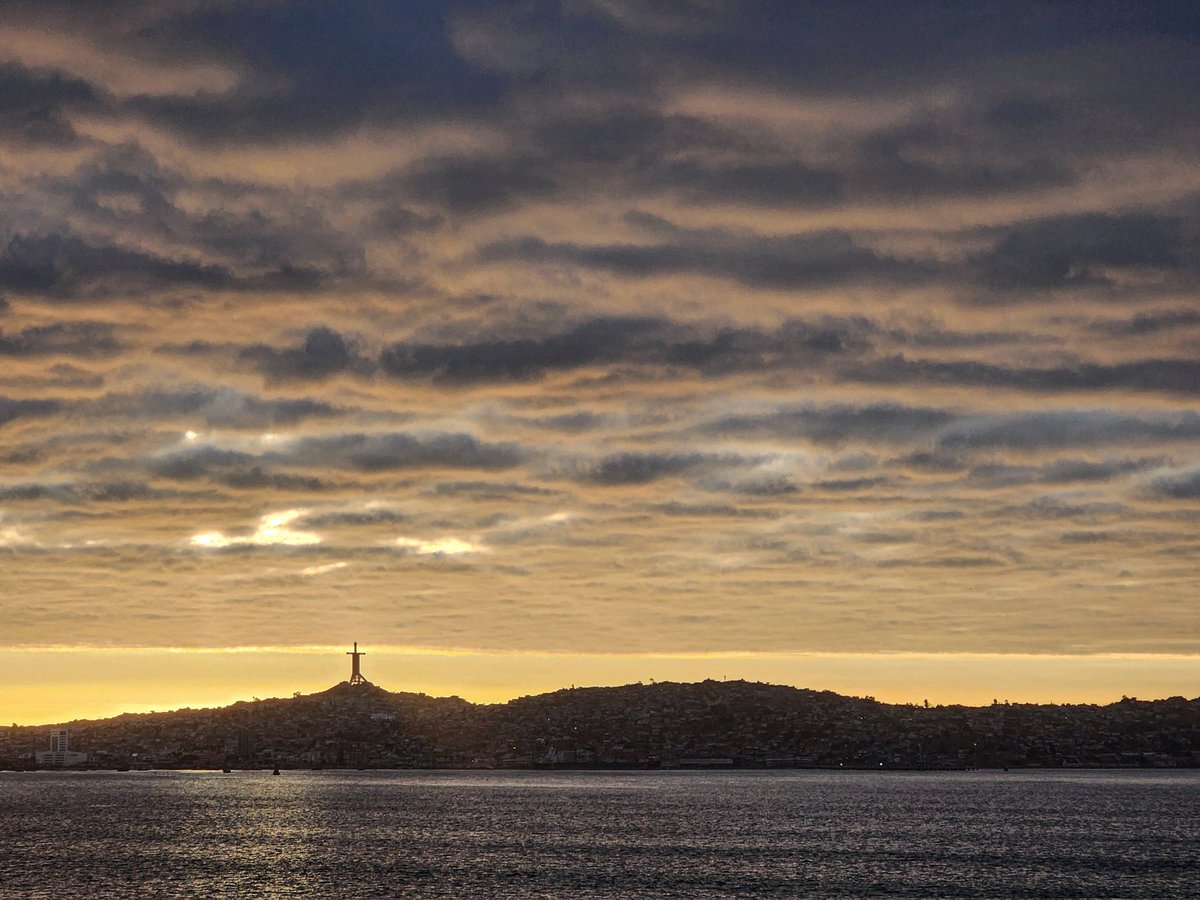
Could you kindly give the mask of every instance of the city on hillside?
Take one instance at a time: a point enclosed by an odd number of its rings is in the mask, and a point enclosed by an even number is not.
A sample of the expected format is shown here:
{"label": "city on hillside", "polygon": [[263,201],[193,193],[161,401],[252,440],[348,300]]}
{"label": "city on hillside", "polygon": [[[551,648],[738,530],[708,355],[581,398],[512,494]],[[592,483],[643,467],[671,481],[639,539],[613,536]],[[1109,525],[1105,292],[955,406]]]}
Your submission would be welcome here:
{"label": "city on hillside", "polygon": [[460,698],[388,691],[367,681],[360,671],[356,645],[351,679],[317,694],[239,702],[224,708],[156,712],[50,725],[0,727],[0,769],[79,767],[104,769],[381,768],[769,768],[944,769],[1027,767],[1200,767],[1200,700],[1180,697],[1149,701],[1128,698],[1106,705],[1021,704],[996,701],[987,706],[892,704],[830,692],[743,681],[666,682],[566,689],[498,704],[474,704]]}

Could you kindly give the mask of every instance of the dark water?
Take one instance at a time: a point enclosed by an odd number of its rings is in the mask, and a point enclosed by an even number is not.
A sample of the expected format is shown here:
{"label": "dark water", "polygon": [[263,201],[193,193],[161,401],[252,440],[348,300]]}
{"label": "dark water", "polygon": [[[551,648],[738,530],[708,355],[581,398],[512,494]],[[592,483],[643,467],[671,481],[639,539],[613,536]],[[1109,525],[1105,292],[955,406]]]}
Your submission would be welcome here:
{"label": "dark water", "polygon": [[728,772],[594,773],[309,772],[223,773],[141,773],[0,773],[0,896],[7,898],[82,897],[791,897],[795,896],[1116,897],[1200,897],[1200,772],[941,773]]}

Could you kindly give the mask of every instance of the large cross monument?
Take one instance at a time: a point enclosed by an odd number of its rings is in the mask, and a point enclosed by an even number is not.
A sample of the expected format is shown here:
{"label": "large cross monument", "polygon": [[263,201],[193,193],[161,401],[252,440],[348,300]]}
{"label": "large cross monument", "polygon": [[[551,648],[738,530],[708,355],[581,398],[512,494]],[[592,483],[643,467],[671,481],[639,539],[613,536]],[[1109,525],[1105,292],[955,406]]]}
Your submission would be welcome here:
{"label": "large cross monument", "polygon": [[361,652],[357,650],[357,642],[354,642],[354,650],[345,654],[352,656],[352,673],[348,684],[357,685],[368,683],[361,673],[360,668],[360,657],[366,655],[365,651]]}

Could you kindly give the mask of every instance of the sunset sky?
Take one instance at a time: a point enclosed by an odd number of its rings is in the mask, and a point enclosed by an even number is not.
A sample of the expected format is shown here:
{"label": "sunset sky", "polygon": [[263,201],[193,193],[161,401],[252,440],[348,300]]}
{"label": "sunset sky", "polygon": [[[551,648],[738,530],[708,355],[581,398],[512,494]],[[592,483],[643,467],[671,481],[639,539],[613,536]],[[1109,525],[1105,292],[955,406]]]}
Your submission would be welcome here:
{"label": "sunset sky", "polygon": [[349,643],[364,645],[363,674],[384,687],[493,700],[569,685],[743,677],[905,701],[1088,700],[1200,694],[1200,8],[1194,3],[742,2],[738,0],[564,0],[371,3],[5,0],[0,26],[0,720],[32,723],[322,689],[347,676]]}

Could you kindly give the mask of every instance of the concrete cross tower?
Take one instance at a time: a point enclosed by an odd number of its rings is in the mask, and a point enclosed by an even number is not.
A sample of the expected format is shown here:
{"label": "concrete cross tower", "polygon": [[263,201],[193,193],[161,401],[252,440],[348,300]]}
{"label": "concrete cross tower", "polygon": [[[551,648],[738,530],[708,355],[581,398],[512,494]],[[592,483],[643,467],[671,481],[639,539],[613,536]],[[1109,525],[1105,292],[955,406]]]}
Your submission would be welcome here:
{"label": "concrete cross tower", "polygon": [[357,641],[354,644],[354,650],[345,654],[352,656],[352,673],[348,683],[355,685],[367,683],[360,670],[360,657],[366,653],[358,651],[357,646]]}

